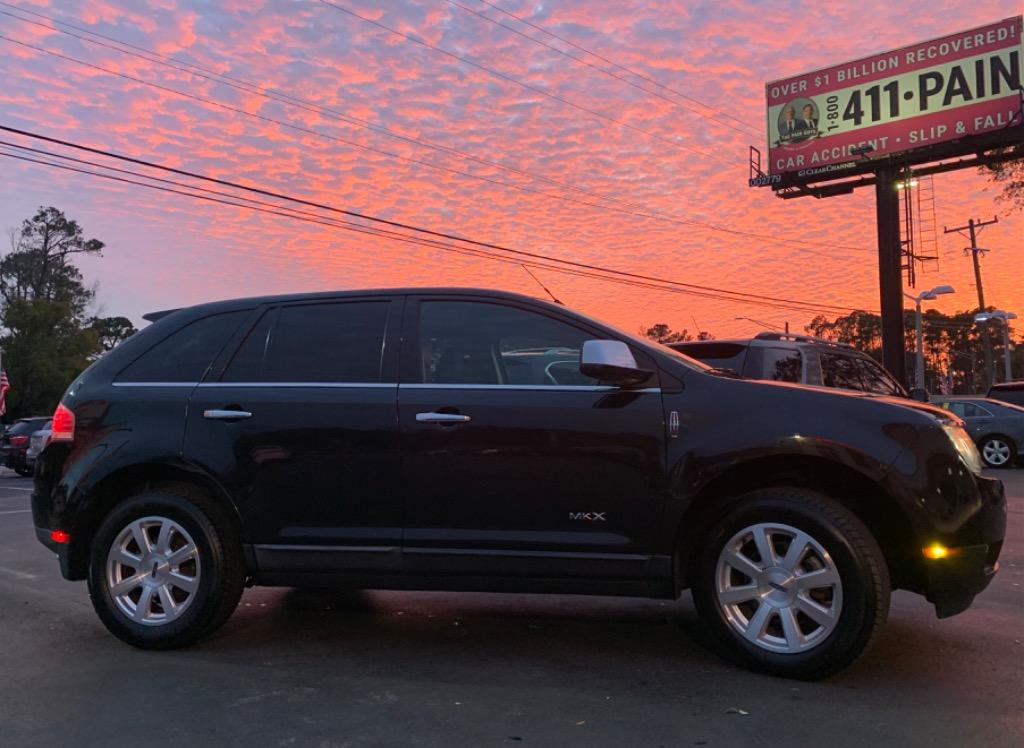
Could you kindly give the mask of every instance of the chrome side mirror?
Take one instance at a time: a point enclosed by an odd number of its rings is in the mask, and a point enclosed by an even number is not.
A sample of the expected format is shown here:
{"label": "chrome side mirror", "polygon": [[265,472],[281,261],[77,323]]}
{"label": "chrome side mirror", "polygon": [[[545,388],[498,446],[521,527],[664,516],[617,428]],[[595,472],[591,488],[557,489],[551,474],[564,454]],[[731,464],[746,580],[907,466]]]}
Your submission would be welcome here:
{"label": "chrome side mirror", "polygon": [[580,372],[588,377],[620,386],[629,386],[638,384],[647,380],[653,372],[640,368],[628,346],[624,342],[613,340],[589,340],[584,342],[581,354]]}

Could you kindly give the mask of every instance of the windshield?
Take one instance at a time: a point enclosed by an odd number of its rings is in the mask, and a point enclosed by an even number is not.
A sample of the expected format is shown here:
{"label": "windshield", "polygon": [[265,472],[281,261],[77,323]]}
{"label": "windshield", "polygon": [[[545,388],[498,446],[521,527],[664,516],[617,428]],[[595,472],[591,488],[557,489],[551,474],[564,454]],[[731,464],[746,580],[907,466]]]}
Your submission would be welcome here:
{"label": "windshield", "polygon": [[32,419],[34,420],[19,421],[13,424],[9,429],[7,433],[10,435],[15,435],[33,432],[39,428],[44,424],[46,419]]}

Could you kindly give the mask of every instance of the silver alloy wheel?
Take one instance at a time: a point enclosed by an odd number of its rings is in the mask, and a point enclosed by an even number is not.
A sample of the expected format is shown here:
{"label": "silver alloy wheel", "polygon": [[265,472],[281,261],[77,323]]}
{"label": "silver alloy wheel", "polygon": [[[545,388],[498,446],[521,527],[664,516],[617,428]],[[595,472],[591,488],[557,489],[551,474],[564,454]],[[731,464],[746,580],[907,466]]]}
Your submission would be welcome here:
{"label": "silver alloy wheel", "polygon": [[132,521],[116,536],[108,554],[106,568],[106,581],[110,595],[119,610],[136,623],[151,626],[164,625],[179,618],[189,606],[197,593],[200,579],[200,561],[197,546],[187,531],[174,521],[161,516],[149,516]]}
{"label": "silver alloy wheel", "polygon": [[787,525],[771,523],[750,526],[735,534],[723,547],[716,567],[716,597],[721,610],[729,624],[749,642],[767,651],[790,654],[806,651],[824,642],[838,624],[842,608],[842,582],[833,559],[819,542],[803,531]]}
{"label": "silver alloy wheel", "polygon": [[990,438],[983,445],[982,453],[985,460],[990,466],[999,467],[1003,466],[1010,460],[1011,454],[1011,450],[1009,444],[1002,440],[997,438]]}

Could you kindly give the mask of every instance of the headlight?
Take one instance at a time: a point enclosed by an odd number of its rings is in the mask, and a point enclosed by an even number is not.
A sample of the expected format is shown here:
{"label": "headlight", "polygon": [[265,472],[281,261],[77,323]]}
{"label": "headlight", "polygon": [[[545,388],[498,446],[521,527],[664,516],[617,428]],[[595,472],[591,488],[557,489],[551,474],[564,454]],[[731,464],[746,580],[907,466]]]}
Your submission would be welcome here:
{"label": "headlight", "polygon": [[954,448],[970,471],[980,475],[982,470],[982,463],[980,455],[974,442],[963,427],[955,423],[943,423],[942,427],[952,443]]}

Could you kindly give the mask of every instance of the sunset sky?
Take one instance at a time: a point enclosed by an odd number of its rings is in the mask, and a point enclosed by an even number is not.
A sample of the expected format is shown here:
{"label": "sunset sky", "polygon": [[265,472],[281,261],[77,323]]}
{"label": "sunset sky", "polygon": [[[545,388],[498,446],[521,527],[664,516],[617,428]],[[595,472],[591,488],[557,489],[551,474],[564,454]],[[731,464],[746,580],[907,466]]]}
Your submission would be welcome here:
{"label": "sunset sky", "polygon": [[[702,285],[834,307],[878,309],[873,190],[826,200],[779,200],[768,189],[747,188],[747,145],[765,146],[765,82],[1018,15],[1020,0],[942,0],[830,2],[519,0],[334,0],[336,5],[471,61],[463,62],[316,0],[94,0],[43,2],[0,3],[0,35],[97,66],[90,67],[0,38],[0,123],[398,221],[550,256]],[[130,186],[4,158],[0,160],[0,229],[14,228],[41,205],[56,205],[108,245],[102,258],[82,262],[87,281],[97,284],[102,314],[128,316],[138,323],[144,312],[222,298],[280,292],[408,285],[474,285],[541,295],[539,285],[517,265],[405,244]],[[959,235],[943,236],[941,227],[1000,216],[980,237],[988,303],[1024,314],[1024,212],[1009,213],[985,175],[969,170],[935,177],[939,265],[919,277],[918,290],[946,282],[958,290],[935,305],[947,313],[977,305],[972,268]],[[673,293],[535,269],[537,275],[565,304],[633,330],[658,321],[723,337],[757,330],[738,315],[800,330],[814,313]],[[271,99],[128,54],[55,31],[49,18],[277,92]],[[0,133],[0,140],[38,146],[23,138]]]}

